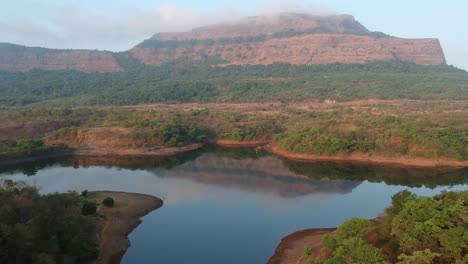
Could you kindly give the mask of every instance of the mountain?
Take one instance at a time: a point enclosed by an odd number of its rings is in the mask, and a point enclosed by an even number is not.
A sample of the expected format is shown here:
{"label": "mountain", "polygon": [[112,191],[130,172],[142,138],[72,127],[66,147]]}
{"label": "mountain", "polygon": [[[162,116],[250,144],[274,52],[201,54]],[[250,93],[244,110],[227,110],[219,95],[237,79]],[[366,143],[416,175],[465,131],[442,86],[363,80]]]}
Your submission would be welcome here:
{"label": "mountain", "polygon": [[130,51],[138,59],[148,65],[157,66],[172,61],[180,59],[198,60],[202,61],[211,57],[219,58],[222,65],[267,65],[275,63],[285,63],[297,65],[326,64],[343,63],[347,64],[356,63],[365,63],[373,61],[404,61],[411,62],[421,65],[441,65],[446,63],[444,54],[438,39],[406,39],[391,37],[383,33],[370,31],[349,15],[338,15],[323,17],[290,13],[275,16],[263,17],[253,17],[234,23],[229,23],[195,29],[189,32],[181,33],[159,33],[141,43]]}
{"label": "mountain", "polygon": [[29,71],[34,69],[51,70],[73,70],[85,72],[114,72],[122,70],[113,53],[101,51],[83,50],[59,50],[31,47],[27,47],[6,43],[0,43],[0,70],[19,72]]}
{"label": "mountain", "polygon": [[[133,59],[150,66],[157,66],[176,61],[210,61],[217,65],[268,65],[276,63],[283,63],[297,65],[333,64],[337,63],[352,64],[357,63],[362,64],[375,61],[403,61],[423,65],[446,65],[443,51],[438,39],[405,39],[394,37],[378,32],[371,32],[349,15],[337,15],[322,17],[292,13],[284,13],[279,15],[251,17],[238,21],[194,29],[188,32],[174,33],[159,33],[137,45],[128,52]],[[119,60],[119,54],[105,51],[77,50],[58,50],[26,47],[0,42],[0,70],[14,72],[26,72],[34,69],[49,70],[74,70],[88,73],[95,72],[118,72],[123,70],[124,66]]]}

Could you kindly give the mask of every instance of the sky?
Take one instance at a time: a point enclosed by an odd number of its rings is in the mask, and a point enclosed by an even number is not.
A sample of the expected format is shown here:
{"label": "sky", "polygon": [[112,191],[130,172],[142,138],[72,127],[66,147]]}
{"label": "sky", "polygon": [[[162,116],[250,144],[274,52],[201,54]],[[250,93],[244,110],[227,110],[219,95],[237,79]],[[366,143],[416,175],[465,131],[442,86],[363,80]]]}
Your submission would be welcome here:
{"label": "sky", "polygon": [[440,40],[449,64],[468,70],[468,0],[398,0],[386,1],[364,0],[237,0],[233,1],[223,0],[173,0],[169,1],[143,0],[3,0],[0,11],[0,41],[30,46],[38,46],[50,48],[83,49],[93,49],[117,51],[127,50],[158,32],[171,31],[184,31],[196,27],[226,21],[235,20],[248,16],[273,14],[283,12],[297,12],[321,15],[330,14],[351,14],[370,30],[381,31],[394,36],[409,38],[436,38]]}

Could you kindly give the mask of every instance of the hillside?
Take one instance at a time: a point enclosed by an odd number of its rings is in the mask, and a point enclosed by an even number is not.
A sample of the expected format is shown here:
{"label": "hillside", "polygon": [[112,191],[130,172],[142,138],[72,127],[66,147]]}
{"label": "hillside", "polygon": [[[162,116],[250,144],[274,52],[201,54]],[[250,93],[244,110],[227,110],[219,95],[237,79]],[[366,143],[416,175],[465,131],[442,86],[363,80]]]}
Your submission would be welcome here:
{"label": "hillside", "polygon": [[84,50],[57,50],[41,48],[32,48],[6,43],[0,43],[0,70],[16,72],[26,72],[34,69],[51,70],[72,70],[84,72],[113,72],[120,71],[121,68],[114,56],[111,52]]}
{"label": "hillside", "polygon": [[160,33],[141,43],[130,51],[135,57],[146,64],[156,66],[178,59],[201,60],[212,57],[220,58],[220,65],[267,65],[275,63],[285,63],[299,65],[347,63],[364,63],[374,61],[405,61],[423,65],[440,65],[446,63],[443,51],[437,39],[403,39],[389,36],[383,33],[370,31],[349,15],[340,15],[324,17],[288,13],[269,17],[252,17],[242,21],[195,29],[189,32],[181,33]]}
{"label": "hillside", "polygon": [[468,100],[468,72],[446,65],[442,49],[437,39],[403,39],[389,36],[379,32],[371,32],[349,15],[322,17],[289,13],[270,17],[252,17],[240,21],[205,27],[182,33],[159,33],[128,51],[114,53],[105,51],[71,50],[57,50],[41,48],[31,48],[0,42],[0,106],[46,103],[50,105],[120,105],[165,102],[234,102],[303,101],[328,100],[347,101],[365,99]]}
{"label": "hillside", "polygon": [[[280,15],[253,17],[234,22],[193,29],[189,32],[175,33],[159,33],[137,45],[129,51],[132,57],[147,65],[156,66],[179,60],[202,61],[217,59],[215,65],[267,65],[278,63],[301,65],[329,64],[342,63],[348,64],[378,61],[403,61],[423,65],[446,65],[445,57],[439,41],[435,39],[405,39],[389,36],[380,32],[371,32],[349,15],[338,15],[323,17],[291,13],[284,13]],[[34,69],[49,70],[73,70],[85,72],[120,72],[123,66],[117,61],[119,54],[105,51],[77,50],[56,50],[41,48],[33,48],[0,42],[0,70],[15,72],[26,72]]]}

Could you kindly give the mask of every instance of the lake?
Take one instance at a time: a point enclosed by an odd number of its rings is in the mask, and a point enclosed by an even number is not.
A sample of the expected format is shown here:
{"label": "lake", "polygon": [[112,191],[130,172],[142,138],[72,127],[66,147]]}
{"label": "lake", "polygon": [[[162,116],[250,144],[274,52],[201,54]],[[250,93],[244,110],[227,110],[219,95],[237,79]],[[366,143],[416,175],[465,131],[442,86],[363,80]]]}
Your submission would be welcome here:
{"label": "lake", "polygon": [[266,153],[257,153],[250,149],[228,149],[208,147],[202,150],[166,158],[92,157],[73,157],[54,159],[0,168],[0,179],[21,180],[38,187],[42,193],[90,190],[122,191],[154,195],[164,200],[164,206],[143,218],[143,223],[129,235],[132,246],[124,255],[123,263],[200,263],[251,264],[266,263],[283,237],[301,229],[325,227],[335,227],[350,217],[375,218],[390,202],[393,194],[406,189],[421,195],[433,195],[445,190],[468,190],[468,170],[447,171],[440,169],[412,169],[346,164],[290,162]]}

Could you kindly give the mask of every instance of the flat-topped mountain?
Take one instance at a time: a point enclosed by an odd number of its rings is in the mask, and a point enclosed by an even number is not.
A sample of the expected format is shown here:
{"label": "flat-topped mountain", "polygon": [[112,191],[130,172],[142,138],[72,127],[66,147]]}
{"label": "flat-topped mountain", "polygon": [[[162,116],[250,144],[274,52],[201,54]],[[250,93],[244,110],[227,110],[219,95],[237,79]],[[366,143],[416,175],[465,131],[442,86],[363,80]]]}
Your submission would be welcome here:
{"label": "flat-topped mountain", "polygon": [[[403,61],[423,65],[443,65],[447,63],[438,39],[405,39],[389,36],[383,33],[370,31],[349,15],[337,15],[322,17],[291,13],[285,13],[280,15],[251,17],[238,21],[197,28],[187,32],[173,33],[159,33],[139,44],[128,52],[132,57],[147,65],[158,66],[168,62],[181,60],[190,61],[215,61],[214,65],[268,65],[276,63],[283,63],[297,65],[330,64],[341,63],[345,64],[364,63],[376,61]],[[85,72],[116,72],[124,70],[115,53],[102,51],[80,50],[57,50],[38,48],[31,48],[9,44],[0,44],[0,71],[26,72],[33,69],[54,70],[75,70]]]}
{"label": "flat-topped mountain", "polygon": [[195,28],[188,32],[164,33],[158,33],[153,36],[154,39],[176,40],[207,39],[233,38],[265,35],[271,35],[288,32],[319,33],[353,34],[358,35],[367,35],[372,33],[357,21],[350,15],[314,16],[305,14],[289,13],[282,13],[282,14],[270,16],[259,16],[249,17],[238,21],[222,23],[210,26]]}
{"label": "flat-topped mountain", "polygon": [[266,65],[276,63],[285,63],[299,65],[344,63],[365,63],[373,61],[407,61],[422,65],[440,65],[446,63],[443,51],[437,39],[403,39],[389,36],[380,32],[371,32],[349,15],[338,15],[322,17],[307,15],[286,13],[274,16],[252,17],[244,20],[195,29],[189,32],[177,33],[159,33],[135,47],[131,52],[138,59],[148,65],[157,66],[167,62],[180,59],[201,60],[212,57],[219,58],[222,65]]}

